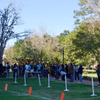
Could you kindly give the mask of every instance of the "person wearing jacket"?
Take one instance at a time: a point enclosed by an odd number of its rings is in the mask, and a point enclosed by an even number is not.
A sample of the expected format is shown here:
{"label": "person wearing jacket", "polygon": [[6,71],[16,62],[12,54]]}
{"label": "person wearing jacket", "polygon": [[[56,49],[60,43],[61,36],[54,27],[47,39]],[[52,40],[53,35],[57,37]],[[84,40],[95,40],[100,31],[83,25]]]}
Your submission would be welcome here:
{"label": "person wearing jacket", "polygon": [[71,62],[69,70],[70,76],[70,82],[73,82],[74,81],[73,76],[73,66]]}
{"label": "person wearing jacket", "polygon": [[67,79],[68,77],[68,66],[69,65],[65,64],[66,68],[65,66],[65,70],[67,74]]}
{"label": "person wearing jacket", "polygon": [[0,78],[2,78],[2,71],[3,67],[2,62],[0,62]]}
{"label": "person wearing jacket", "polygon": [[97,85],[100,86],[100,64],[98,64],[96,72],[97,72],[99,84]]}
{"label": "person wearing jacket", "polygon": [[10,66],[8,62],[6,65],[6,66],[7,78],[9,77],[9,72]]}
{"label": "person wearing jacket", "polygon": [[79,76],[78,69],[78,65],[76,65],[75,68],[75,82],[78,78],[79,81]]}
{"label": "person wearing jacket", "polygon": [[83,69],[81,63],[79,63],[79,70],[78,68],[79,78],[80,82],[78,83],[82,83],[82,77]]}

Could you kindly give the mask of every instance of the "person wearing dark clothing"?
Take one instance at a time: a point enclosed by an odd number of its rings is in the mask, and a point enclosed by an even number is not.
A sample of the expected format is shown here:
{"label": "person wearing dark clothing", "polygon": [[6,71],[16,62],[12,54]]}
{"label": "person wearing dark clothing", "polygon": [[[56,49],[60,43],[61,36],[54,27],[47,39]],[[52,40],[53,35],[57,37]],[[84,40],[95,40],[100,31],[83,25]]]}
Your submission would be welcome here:
{"label": "person wearing dark clothing", "polygon": [[34,71],[37,71],[37,67],[36,62],[34,66]]}
{"label": "person wearing dark clothing", "polygon": [[9,76],[9,71],[10,67],[9,63],[7,63],[6,67],[7,75],[7,79]]}
{"label": "person wearing dark clothing", "polygon": [[79,81],[79,76],[78,69],[78,65],[75,65],[75,70],[74,68],[75,72],[75,82],[78,78]]}
{"label": "person wearing dark clothing", "polygon": [[70,82],[73,82],[74,81],[73,76],[73,66],[71,62],[69,70],[70,76]]}
{"label": "person wearing dark clothing", "polygon": [[18,76],[18,70],[16,62],[14,65],[13,72],[13,78],[15,78],[15,73],[17,73],[17,78]]}
{"label": "person wearing dark clothing", "polygon": [[83,69],[81,63],[79,63],[79,70],[78,68],[79,78],[80,82],[78,83],[82,83],[82,77]]}
{"label": "person wearing dark clothing", "polygon": [[98,80],[99,82],[98,86],[100,86],[100,64],[96,67],[98,67],[96,71],[98,76]]}
{"label": "person wearing dark clothing", "polygon": [[14,79],[14,65],[12,65],[12,69],[13,77]]}
{"label": "person wearing dark clothing", "polygon": [[[64,66],[63,64],[61,65],[62,67],[61,71],[65,71]],[[65,78],[65,75],[62,75],[62,79],[64,82]]]}
{"label": "person wearing dark clothing", "polygon": [[19,78],[23,77],[22,76],[22,67],[20,63],[18,68],[19,70]]}
{"label": "person wearing dark clothing", "polygon": [[66,68],[65,66],[65,70],[67,74],[67,79],[68,77],[68,66],[69,65],[65,64]]}
{"label": "person wearing dark clothing", "polygon": [[2,71],[3,67],[2,63],[0,63],[0,78],[2,78]]}
{"label": "person wearing dark clothing", "polygon": [[56,65],[55,66],[56,78],[58,81],[59,77],[59,68],[58,64]]}
{"label": "person wearing dark clothing", "polygon": [[55,67],[53,63],[52,65],[52,77],[56,76],[55,75]]}
{"label": "person wearing dark clothing", "polygon": [[24,77],[25,70],[25,66],[23,62],[22,69],[22,76]]}
{"label": "person wearing dark clothing", "polygon": [[41,77],[44,77],[44,69],[45,67],[44,62],[41,66]]}

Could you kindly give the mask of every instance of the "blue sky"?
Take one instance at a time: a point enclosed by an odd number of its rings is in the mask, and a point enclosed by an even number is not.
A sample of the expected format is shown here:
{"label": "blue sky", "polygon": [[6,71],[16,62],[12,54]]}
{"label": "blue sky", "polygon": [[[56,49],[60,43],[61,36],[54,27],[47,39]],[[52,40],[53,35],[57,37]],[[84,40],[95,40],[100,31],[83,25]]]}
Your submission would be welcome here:
{"label": "blue sky", "polygon": [[[79,8],[78,4],[78,0],[12,0],[14,1],[8,0],[0,0],[0,8],[1,10],[5,9],[3,8],[9,5],[8,4],[11,2],[12,2],[16,3],[14,4],[17,9],[20,8],[22,8],[20,15],[21,16],[21,20],[23,24],[21,25],[17,25],[19,26],[15,27],[15,32],[19,32],[24,30],[25,29],[29,29],[34,30],[34,29],[38,31],[39,30],[39,26],[43,24],[46,28],[47,33],[51,35],[52,37],[52,31],[53,31],[55,35],[60,35],[60,33],[61,33],[65,30],[67,30],[72,31],[74,28],[74,23],[75,19],[73,18],[74,14],[73,12],[74,10],[78,10]],[[7,46],[9,45],[10,46],[15,44],[13,43],[17,40],[15,39],[8,41]]]}

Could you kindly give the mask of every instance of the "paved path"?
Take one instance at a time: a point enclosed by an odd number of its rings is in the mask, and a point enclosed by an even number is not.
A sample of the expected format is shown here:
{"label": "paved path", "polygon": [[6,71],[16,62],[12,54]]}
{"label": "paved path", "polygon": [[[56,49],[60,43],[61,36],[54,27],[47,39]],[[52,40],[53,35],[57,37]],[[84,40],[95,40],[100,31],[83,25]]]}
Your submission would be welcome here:
{"label": "paved path", "polygon": [[[82,84],[85,84],[92,85],[92,81],[86,80],[82,80]],[[95,82],[94,80],[94,86],[98,86],[98,82]],[[73,82],[75,83],[79,83],[79,81],[75,81],[77,82]]]}
{"label": "paved path", "polygon": [[[82,80],[82,83],[80,84],[85,84],[92,85],[92,81],[86,80]],[[67,82],[70,83],[78,83],[79,85],[79,81],[70,82],[69,78]],[[98,82],[95,82],[94,80],[94,86],[98,86]],[[55,80],[55,78],[51,78],[51,80]],[[58,80],[61,81],[62,81],[62,80]],[[63,82],[64,82],[65,81],[63,81]]]}

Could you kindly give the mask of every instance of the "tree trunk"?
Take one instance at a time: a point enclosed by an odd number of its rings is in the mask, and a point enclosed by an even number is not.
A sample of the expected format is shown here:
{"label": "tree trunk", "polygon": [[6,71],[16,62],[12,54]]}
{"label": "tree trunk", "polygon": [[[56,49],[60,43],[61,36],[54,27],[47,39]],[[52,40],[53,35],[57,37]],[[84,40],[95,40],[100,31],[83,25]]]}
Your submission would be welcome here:
{"label": "tree trunk", "polygon": [[3,53],[4,51],[3,47],[0,46],[0,62],[2,62],[3,58]]}

